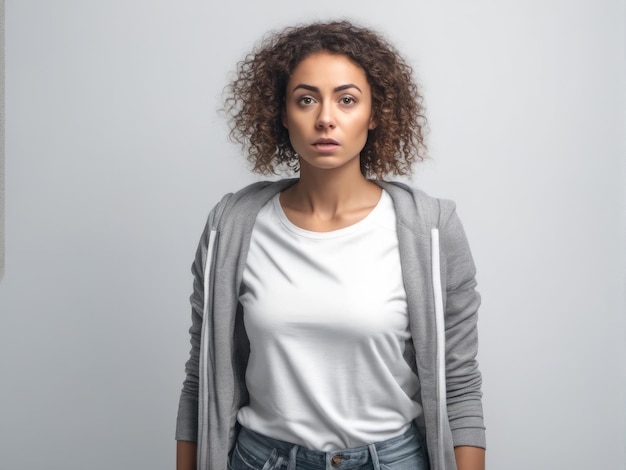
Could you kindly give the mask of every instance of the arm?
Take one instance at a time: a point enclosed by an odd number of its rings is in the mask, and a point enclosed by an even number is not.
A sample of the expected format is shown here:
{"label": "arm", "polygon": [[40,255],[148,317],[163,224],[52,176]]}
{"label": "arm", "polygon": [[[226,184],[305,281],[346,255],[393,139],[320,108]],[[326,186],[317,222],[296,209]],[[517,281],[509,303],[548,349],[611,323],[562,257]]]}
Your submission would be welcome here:
{"label": "arm", "polygon": [[193,292],[190,298],[192,310],[191,318],[192,324],[189,330],[191,347],[189,358],[185,366],[186,375],[181,393],[178,411],[175,437],[177,441],[176,452],[176,465],[178,470],[196,470],[198,415],[199,371],[199,353],[201,337],[203,301],[203,288],[204,266],[208,242],[209,232],[207,223],[200,240],[192,268],[193,279]]}
{"label": "arm", "polygon": [[199,418],[198,414],[200,387],[200,352],[204,311],[204,278],[212,227],[215,228],[221,217],[225,206],[232,195],[228,193],[210,212],[204,230],[200,239],[192,267],[193,281],[193,290],[190,300],[192,311],[192,324],[189,330],[191,347],[189,358],[185,366],[186,375],[179,403],[176,429],[177,451],[177,469],[182,470],[196,470],[197,462],[202,459],[204,447],[210,444],[207,438],[198,443]]}
{"label": "arm", "polygon": [[[478,349],[477,319],[480,297],[476,289],[475,268],[463,227],[456,213],[454,204],[447,201],[441,201],[441,215],[442,219],[440,224],[442,277],[446,287],[444,293],[446,340],[446,396],[448,416],[454,445],[456,458],[460,462],[459,469],[465,470],[464,463],[476,460],[467,456],[484,455],[485,439],[482,407],[481,376],[476,358]],[[481,468],[471,466],[467,469]]]}
{"label": "arm", "polygon": [[176,456],[176,470],[196,470],[196,462],[197,446],[195,442],[179,440],[177,441]]}
{"label": "arm", "polygon": [[481,448],[468,446],[455,447],[455,457],[458,470],[485,470],[485,450]]}

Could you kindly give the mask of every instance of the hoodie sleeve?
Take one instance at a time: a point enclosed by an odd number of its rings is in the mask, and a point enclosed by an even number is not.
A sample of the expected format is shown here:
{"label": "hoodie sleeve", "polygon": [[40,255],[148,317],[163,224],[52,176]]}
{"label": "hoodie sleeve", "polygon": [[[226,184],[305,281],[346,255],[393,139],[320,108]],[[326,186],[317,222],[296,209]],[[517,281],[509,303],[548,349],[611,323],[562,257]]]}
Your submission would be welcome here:
{"label": "hoodie sleeve", "polygon": [[199,356],[201,337],[203,310],[203,298],[204,268],[206,261],[210,230],[209,223],[213,216],[215,209],[211,213],[201,237],[191,269],[193,276],[193,292],[190,298],[192,323],[189,330],[191,346],[189,358],[185,366],[186,376],[180,396],[175,437],[176,439],[197,442],[198,422],[199,367]]}
{"label": "hoodie sleeve", "polygon": [[478,347],[477,314],[481,299],[475,288],[477,284],[475,278],[476,271],[464,230],[456,212],[454,203],[447,201],[441,201],[440,227],[442,279],[445,287],[444,294],[446,349],[446,376],[447,410],[454,446],[470,446],[486,448],[482,406],[481,377],[476,358]]}

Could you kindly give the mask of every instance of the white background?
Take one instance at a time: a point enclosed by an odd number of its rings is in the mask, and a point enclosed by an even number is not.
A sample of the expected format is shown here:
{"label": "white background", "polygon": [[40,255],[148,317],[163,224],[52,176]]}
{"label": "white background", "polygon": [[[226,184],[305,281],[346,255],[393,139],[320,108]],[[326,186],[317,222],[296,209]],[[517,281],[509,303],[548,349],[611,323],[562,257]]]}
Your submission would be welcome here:
{"label": "white background", "polygon": [[383,31],[414,66],[425,95],[430,123],[430,160],[418,166],[412,181],[432,194],[456,200],[474,252],[484,302],[479,315],[489,469],[625,469],[625,404],[625,288],[626,2],[615,0],[338,1],[295,2],[286,0],[213,2],[196,0],[6,0],[6,273],[0,284],[0,469],[174,469],[174,428],[176,409],[188,347],[190,266],[208,210],[221,195],[253,180],[238,149],[226,141],[226,126],[219,114],[220,94],[236,64],[264,32],[303,21],[346,17]]}

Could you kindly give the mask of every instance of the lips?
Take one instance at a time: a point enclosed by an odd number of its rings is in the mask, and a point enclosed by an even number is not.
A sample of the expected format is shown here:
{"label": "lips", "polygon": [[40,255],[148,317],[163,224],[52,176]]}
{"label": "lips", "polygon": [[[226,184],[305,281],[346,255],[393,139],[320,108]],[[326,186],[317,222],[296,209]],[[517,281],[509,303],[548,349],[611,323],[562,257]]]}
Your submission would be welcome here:
{"label": "lips", "polygon": [[320,152],[325,153],[332,152],[337,149],[341,145],[336,140],[327,138],[321,138],[314,141],[312,145]]}
{"label": "lips", "polygon": [[339,143],[333,139],[325,138],[322,138],[318,139],[313,143],[314,145],[323,144],[328,144],[339,145]]}

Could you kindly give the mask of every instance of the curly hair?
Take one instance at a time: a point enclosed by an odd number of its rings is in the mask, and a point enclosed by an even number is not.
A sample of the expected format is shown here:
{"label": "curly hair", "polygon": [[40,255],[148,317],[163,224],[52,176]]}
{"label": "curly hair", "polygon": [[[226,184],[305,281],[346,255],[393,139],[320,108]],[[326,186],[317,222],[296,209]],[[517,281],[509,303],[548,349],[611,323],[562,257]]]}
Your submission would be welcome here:
{"label": "curly hair", "polygon": [[238,63],[236,78],[226,87],[225,112],[230,115],[230,139],[241,145],[247,152],[253,171],[266,175],[277,174],[279,169],[299,171],[298,157],[290,142],[288,131],[282,124],[281,116],[285,103],[286,87],[291,74],[301,61],[311,54],[322,52],[346,56],[364,70],[372,93],[372,111],[377,127],[370,131],[365,145],[361,152],[361,172],[368,177],[381,178],[388,174],[403,175],[409,173],[414,160],[423,160],[426,149],[424,138],[426,122],[422,97],[412,77],[412,69],[392,46],[378,34],[369,29],[356,26],[346,20],[292,27],[265,37],[257,48]]}

